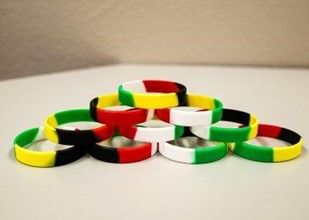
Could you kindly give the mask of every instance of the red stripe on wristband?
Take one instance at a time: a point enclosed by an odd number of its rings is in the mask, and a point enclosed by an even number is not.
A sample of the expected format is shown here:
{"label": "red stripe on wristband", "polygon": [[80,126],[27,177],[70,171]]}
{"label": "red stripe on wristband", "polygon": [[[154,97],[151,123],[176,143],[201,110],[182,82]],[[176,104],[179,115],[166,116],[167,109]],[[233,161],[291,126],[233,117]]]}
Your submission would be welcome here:
{"label": "red stripe on wristband", "polygon": [[112,136],[114,133],[114,129],[112,127],[104,126],[103,127],[99,127],[92,130],[92,131],[96,137],[98,137],[99,140],[105,140]]}
{"label": "red stripe on wristband", "polygon": [[144,109],[130,109],[123,111],[114,111],[101,109],[97,109],[97,121],[102,122],[104,122],[104,124],[111,125],[120,125],[127,124],[131,125],[133,124],[145,122],[147,119],[148,111]]}
{"label": "red stripe on wristband", "polygon": [[260,124],[258,128],[258,132],[257,136],[264,136],[273,138],[277,138],[279,135],[281,131],[281,127],[269,125],[262,125]]}
{"label": "red stripe on wristband", "polygon": [[126,126],[119,126],[119,130],[120,134],[132,140],[134,140],[137,130],[137,128],[133,126],[129,126],[125,125]]}
{"label": "red stripe on wristband", "polygon": [[155,115],[157,115],[157,117],[166,122],[170,123],[170,109],[162,109],[158,110],[155,110]]}
{"label": "red stripe on wristband", "polygon": [[172,93],[179,92],[179,88],[178,87],[175,83],[167,81],[151,80],[144,80],[143,82],[147,93],[148,92],[157,92],[168,93]]}
{"label": "red stripe on wristband", "polygon": [[136,162],[151,157],[152,145],[151,143],[146,143],[145,145],[139,146],[138,147],[134,146],[127,147],[123,148],[118,148],[119,158],[119,162],[122,163]]}

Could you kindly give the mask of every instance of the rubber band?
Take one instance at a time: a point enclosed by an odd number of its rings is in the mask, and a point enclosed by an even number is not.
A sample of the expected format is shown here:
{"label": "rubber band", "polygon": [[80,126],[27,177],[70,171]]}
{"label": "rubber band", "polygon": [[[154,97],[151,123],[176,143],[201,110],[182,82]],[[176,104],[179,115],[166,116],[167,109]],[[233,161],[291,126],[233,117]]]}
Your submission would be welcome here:
{"label": "rubber band", "polygon": [[113,143],[116,141],[112,138],[108,139],[102,142],[94,144],[89,147],[88,152],[91,156],[99,160],[107,162],[116,163],[129,163],[141,161],[151,157],[157,152],[157,143],[152,143],[138,142],[130,140],[124,137],[115,136],[113,137],[121,138],[117,143]]}
{"label": "rubber band", "polygon": [[159,80],[138,80],[124,83],[118,87],[118,91],[119,99],[122,104],[134,107],[146,109],[157,109],[168,108],[177,106],[184,105],[186,101],[186,88],[184,85],[174,82]]}
{"label": "rubber band", "polygon": [[79,159],[85,155],[86,151],[86,146],[76,145],[66,149],[54,151],[45,151],[43,152],[27,149],[28,146],[34,143],[42,140],[46,140],[44,128],[42,127],[36,127],[24,131],[16,136],[14,140],[14,148],[15,158],[20,162],[24,164],[36,167],[51,167],[63,165],[73,162]]}
{"label": "rubber band", "polygon": [[197,164],[208,163],[216,161],[226,156],[228,151],[228,147],[226,143],[215,143],[215,146],[204,146],[206,140],[197,137],[185,132],[185,134],[180,138],[173,141],[166,142],[164,143],[160,143],[159,148],[159,152],[165,157],[174,161],[184,163],[193,164]]}
{"label": "rubber band", "polygon": [[[215,123],[221,120],[222,116],[223,105],[221,101],[218,100],[211,97],[201,95],[191,94],[187,94],[187,106],[185,106],[163,109],[159,109],[155,111],[156,116],[161,120],[175,125],[186,126],[193,126],[210,125]],[[202,108],[202,110],[191,109],[191,107]]]}
{"label": "rubber band", "polygon": [[222,121],[228,121],[242,124],[242,127],[232,128],[217,127],[216,125],[206,126],[201,126],[191,127],[192,133],[197,136],[211,141],[228,142],[241,142],[246,141],[252,139],[257,136],[258,124],[258,120],[255,115],[244,112],[238,110],[228,109],[223,109]]}
{"label": "rubber band", "polygon": [[297,157],[301,154],[303,144],[303,140],[300,135],[288,129],[277,126],[264,124],[260,124],[258,127],[258,132],[257,136],[261,136],[273,138],[285,141],[291,144],[290,146],[276,147],[278,146],[270,147],[256,145],[246,142],[241,142],[230,144],[230,148],[232,152],[241,157],[251,160],[263,162],[280,162],[287,161],[293,159]]}
{"label": "rubber band", "polygon": [[[136,125],[129,125],[119,126],[119,130],[120,134],[132,140],[138,141],[149,142],[165,142],[170,141],[176,139],[182,135],[184,131],[184,127],[170,124],[161,121],[155,120],[150,120],[142,124]],[[161,123],[158,128],[158,123]]]}
{"label": "rubber band", "polygon": [[69,130],[60,128],[56,128],[60,125],[73,122],[95,122],[91,118],[89,109],[73,109],[71,110],[67,110],[59,112],[49,115],[46,119],[44,123],[46,138],[52,142],[67,145],[87,145],[93,143],[100,142],[107,139],[113,135],[113,127],[105,125],[102,125],[96,128],[87,130]]}
{"label": "rubber band", "polygon": [[118,98],[118,94],[107,94],[98,97],[90,101],[90,114],[93,120],[108,125],[113,125],[132,124],[136,124],[145,122],[153,117],[153,111],[145,109],[141,109],[129,107],[123,110],[115,110],[107,109],[107,107],[116,106],[120,105]]}

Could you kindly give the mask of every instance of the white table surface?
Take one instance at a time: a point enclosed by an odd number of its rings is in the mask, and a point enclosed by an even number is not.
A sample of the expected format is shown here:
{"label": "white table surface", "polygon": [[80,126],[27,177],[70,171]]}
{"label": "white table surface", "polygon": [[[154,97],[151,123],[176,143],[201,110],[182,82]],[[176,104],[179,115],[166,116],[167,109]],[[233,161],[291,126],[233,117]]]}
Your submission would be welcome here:
{"label": "white table surface", "polygon": [[[308,114],[309,110],[308,98],[309,92],[309,70],[194,66],[113,65],[104,67],[65,72],[4,81],[0,81],[1,114],[0,129],[0,219],[76,219],[250,219],[309,219],[309,164],[306,143],[309,138]],[[304,137],[305,145],[302,155],[294,160],[278,164],[254,162],[230,154],[223,159],[213,163],[202,165],[189,165],[173,162],[158,154],[151,158],[141,162],[129,164],[115,164],[102,162],[87,156],[71,164],[54,168],[34,168],[16,162],[12,150],[12,141],[16,134],[29,127],[40,126],[47,115],[56,111],[73,108],[87,108],[90,99],[104,93],[115,92],[118,84],[134,79],[167,79],[177,81],[186,85],[189,93],[199,93],[214,96],[221,99],[226,107],[239,109],[256,114],[262,122],[280,125],[296,131]]]}

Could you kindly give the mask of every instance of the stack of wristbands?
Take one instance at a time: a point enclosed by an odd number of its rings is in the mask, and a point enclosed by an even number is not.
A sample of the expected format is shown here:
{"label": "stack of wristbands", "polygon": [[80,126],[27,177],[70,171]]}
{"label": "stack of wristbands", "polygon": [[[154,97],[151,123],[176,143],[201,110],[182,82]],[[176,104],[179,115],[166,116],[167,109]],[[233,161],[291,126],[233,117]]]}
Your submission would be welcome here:
{"label": "stack of wristbands", "polygon": [[[158,80],[140,80],[124,83],[118,87],[118,93],[102,95],[91,100],[89,109],[76,109],[61,111],[50,115],[45,119],[44,126],[29,129],[17,135],[14,140],[14,150],[16,159],[22,163],[37,167],[50,167],[63,165],[76,161],[87,153],[98,160],[115,163],[129,163],[144,160],[152,156],[158,151],[165,157],[178,162],[193,164],[207,163],[216,161],[226,156],[229,149],[235,154],[246,159],[263,162],[280,162],[293,159],[300,155],[303,144],[303,140],[300,135],[288,129],[273,125],[259,124],[257,116],[242,111],[231,109],[224,109],[221,101],[205,95],[187,94],[187,88],[180,83]],[[29,149],[33,143],[46,139],[56,144],[71,145],[66,149],[54,151],[36,151]],[[283,140],[291,145],[270,147],[256,145],[246,142],[257,136],[263,136]],[[81,130],[64,125],[73,122],[97,122],[101,125],[92,129]],[[113,146],[111,139],[117,136],[125,136],[127,141],[126,146]],[[236,127],[219,127],[214,124],[220,121],[226,121],[241,124]],[[164,122],[164,126],[150,126],[146,125],[148,121],[157,122]],[[204,141],[213,141],[214,145],[210,146],[203,146]],[[192,140],[196,142],[193,147]]]}

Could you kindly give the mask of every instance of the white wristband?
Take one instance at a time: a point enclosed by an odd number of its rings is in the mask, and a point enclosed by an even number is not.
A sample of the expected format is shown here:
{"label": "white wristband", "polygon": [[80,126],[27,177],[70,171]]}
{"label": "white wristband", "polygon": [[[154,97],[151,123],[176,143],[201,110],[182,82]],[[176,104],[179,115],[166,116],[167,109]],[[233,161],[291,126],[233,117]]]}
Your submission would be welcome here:
{"label": "white wristband", "polygon": [[119,128],[120,134],[132,140],[138,141],[151,142],[165,142],[177,139],[179,137],[183,134],[184,130],[183,126],[178,126],[166,123],[161,121],[155,120],[151,120],[146,122],[139,125],[127,125],[119,126]]}

